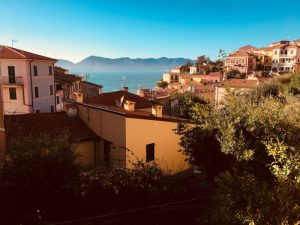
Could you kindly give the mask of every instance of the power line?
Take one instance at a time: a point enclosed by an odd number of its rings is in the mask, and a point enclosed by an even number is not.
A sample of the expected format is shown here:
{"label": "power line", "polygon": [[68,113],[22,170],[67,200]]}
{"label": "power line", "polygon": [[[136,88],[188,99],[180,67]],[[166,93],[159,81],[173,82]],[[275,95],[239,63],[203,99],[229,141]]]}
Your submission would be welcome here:
{"label": "power line", "polygon": [[179,205],[192,202],[195,202],[199,200],[202,200],[211,198],[211,194],[210,196],[202,197],[186,200],[168,203],[167,203],[160,205],[151,206],[142,208],[135,209],[123,211],[107,214],[96,216],[77,219],[61,222],[49,224],[52,225],[59,225],[75,223],[81,222],[85,222],[97,219],[102,218],[108,217],[115,216],[132,213],[137,212],[145,211],[153,209],[163,208],[173,206]]}

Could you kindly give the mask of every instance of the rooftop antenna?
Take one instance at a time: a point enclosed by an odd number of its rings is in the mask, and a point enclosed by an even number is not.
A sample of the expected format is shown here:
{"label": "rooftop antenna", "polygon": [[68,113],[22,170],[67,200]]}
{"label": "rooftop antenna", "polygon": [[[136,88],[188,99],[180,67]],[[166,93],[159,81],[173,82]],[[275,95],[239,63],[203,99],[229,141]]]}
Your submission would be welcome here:
{"label": "rooftop antenna", "polygon": [[124,75],[122,78],[122,84],[121,85],[123,89],[124,89],[126,78]]}
{"label": "rooftop antenna", "polygon": [[11,42],[12,46],[13,47],[14,47],[14,43],[18,42],[18,41],[14,39],[13,38]]}

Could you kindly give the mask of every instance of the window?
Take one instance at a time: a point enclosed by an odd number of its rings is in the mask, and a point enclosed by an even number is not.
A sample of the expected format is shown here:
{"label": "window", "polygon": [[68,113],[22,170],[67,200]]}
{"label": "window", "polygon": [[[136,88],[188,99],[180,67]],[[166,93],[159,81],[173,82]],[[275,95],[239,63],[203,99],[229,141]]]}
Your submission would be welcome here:
{"label": "window", "polygon": [[55,106],[51,105],[51,109],[50,107],[52,114],[54,111],[54,107]]}
{"label": "window", "polygon": [[285,50],[285,54],[287,54],[287,50]]}
{"label": "window", "polygon": [[275,51],[275,55],[277,55],[277,51]]}
{"label": "window", "polygon": [[53,85],[50,85],[50,95],[53,95]]}
{"label": "window", "polygon": [[35,98],[38,98],[39,96],[39,91],[38,87],[36,87],[34,88],[35,92]]}
{"label": "window", "polygon": [[16,88],[9,88],[9,95],[11,100],[16,100],[17,99],[16,92]]}
{"label": "window", "polygon": [[40,113],[40,112],[39,108],[37,111],[36,109],[36,114]]}
{"label": "window", "polygon": [[33,66],[34,72],[34,76],[38,76],[37,66]]}
{"label": "window", "polygon": [[52,66],[49,66],[49,75],[53,75],[52,68]]}
{"label": "window", "polygon": [[291,54],[293,54],[293,50],[291,50]]}
{"label": "window", "polygon": [[58,105],[59,103],[59,96],[56,96],[56,101]]}
{"label": "window", "polygon": [[10,83],[15,83],[16,82],[15,75],[15,67],[13,66],[8,66],[8,71],[9,83],[12,84]]}
{"label": "window", "polygon": [[147,144],[146,147],[146,162],[153,161],[154,159],[154,152],[155,144],[153,143],[149,144]]}

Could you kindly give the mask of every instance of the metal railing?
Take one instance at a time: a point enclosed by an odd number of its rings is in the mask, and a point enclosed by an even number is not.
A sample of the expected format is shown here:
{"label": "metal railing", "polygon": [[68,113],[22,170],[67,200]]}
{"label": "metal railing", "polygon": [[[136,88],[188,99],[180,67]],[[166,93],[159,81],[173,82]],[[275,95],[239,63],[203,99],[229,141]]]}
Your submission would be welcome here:
{"label": "metal railing", "polygon": [[23,81],[23,77],[19,76],[12,76],[10,77],[0,77],[0,83],[3,85],[20,85],[24,83]]}

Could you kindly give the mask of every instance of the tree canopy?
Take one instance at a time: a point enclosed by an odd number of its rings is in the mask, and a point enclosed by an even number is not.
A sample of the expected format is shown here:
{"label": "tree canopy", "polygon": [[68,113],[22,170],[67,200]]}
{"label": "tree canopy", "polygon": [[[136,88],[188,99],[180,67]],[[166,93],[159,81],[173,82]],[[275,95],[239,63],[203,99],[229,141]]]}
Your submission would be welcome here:
{"label": "tree canopy", "polygon": [[193,164],[199,166],[208,177],[215,180],[217,186],[217,190],[205,218],[201,219],[203,225],[205,220],[208,224],[293,224],[300,221],[300,163],[300,108],[299,87],[300,74],[289,77],[279,78],[271,84],[261,86],[256,90],[245,92],[229,91],[225,102],[218,110],[208,105],[203,106],[197,103],[193,105],[190,113],[194,126],[179,124],[178,131],[181,135],[181,144],[183,148],[183,152]]}

